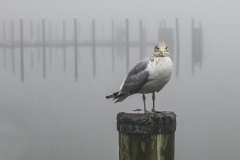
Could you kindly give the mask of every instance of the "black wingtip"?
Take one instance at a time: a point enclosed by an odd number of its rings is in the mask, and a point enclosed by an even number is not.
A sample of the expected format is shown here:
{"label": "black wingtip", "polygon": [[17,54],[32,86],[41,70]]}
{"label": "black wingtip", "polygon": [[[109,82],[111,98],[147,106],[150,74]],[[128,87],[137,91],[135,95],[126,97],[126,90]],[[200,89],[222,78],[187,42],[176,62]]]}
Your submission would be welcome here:
{"label": "black wingtip", "polygon": [[111,95],[107,96],[106,95],[106,99],[115,98],[117,96],[119,92],[116,92]]}
{"label": "black wingtip", "polygon": [[105,99],[114,98],[113,95],[110,95],[105,97],[107,98]]}

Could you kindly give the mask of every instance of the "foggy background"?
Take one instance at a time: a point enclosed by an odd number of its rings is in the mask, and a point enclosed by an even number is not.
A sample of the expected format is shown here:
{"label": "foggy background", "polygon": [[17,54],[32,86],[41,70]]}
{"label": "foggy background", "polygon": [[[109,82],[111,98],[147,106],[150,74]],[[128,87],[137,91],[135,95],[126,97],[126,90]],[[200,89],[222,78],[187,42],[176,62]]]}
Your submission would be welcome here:
{"label": "foggy background", "polygon": [[[157,43],[157,29],[161,20],[166,19],[166,27],[174,27],[174,19],[179,17],[180,58],[179,77],[176,78],[175,67],[171,79],[161,92],[156,94],[156,110],[173,111],[177,114],[177,127],[175,139],[175,160],[200,160],[204,159],[215,160],[237,160],[240,156],[239,148],[240,148],[239,88],[240,74],[239,69],[240,15],[240,1],[227,1],[199,0],[195,1],[185,0],[171,0],[167,1],[159,0],[146,1],[140,0],[124,0],[118,1],[103,0],[99,1],[93,0],[61,0],[43,0],[39,1],[25,0],[20,1],[14,0],[1,0],[0,11],[0,41],[3,41],[2,22],[6,20],[6,30],[9,31],[9,22],[13,19],[16,26],[16,39],[19,39],[19,17],[24,19],[24,39],[29,39],[28,24],[32,20],[36,22],[44,18],[60,25],[64,18],[68,25],[66,29],[67,39],[73,39],[73,18],[77,18],[81,25],[81,38],[86,39],[91,39],[91,21],[94,17],[96,21],[96,39],[110,39],[110,29],[111,19],[124,25],[125,17],[129,18],[130,40],[138,39],[138,25],[139,19],[143,19],[147,33],[147,39]],[[96,76],[92,72],[92,59],[91,48],[79,48],[78,80],[74,80],[74,48],[67,48],[66,71],[63,70],[62,50],[53,48],[53,56],[52,65],[49,67],[48,48],[46,52],[47,60],[46,79],[42,78],[42,63],[38,63],[37,54],[34,57],[34,68],[31,70],[30,49],[24,49],[25,80],[21,83],[20,72],[20,53],[19,48],[15,49],[15,72],[12,74],[10,50],[6,49],[7,59],[6,69],[3,63],[3,48],[0,49],[0,159],[9,160],[58,160],[75,159],[91,160],[100,159],[105,160],[118,159],[118,134],[116,128],[116,114],[122,111],[127,112],[139,108],[143,109],[143,105],[141,95],[134,95],[128,98],[124,102],[115,104],[110,100],[106,100],[105,96],[117,91],[127,73],[125,63],[125,54],[115,56],[115,72],[112,71],[111,52],[110,48],[97,47],[96,52]],[[195,23],[202,22],[204,47],[202,69],[195,65],[195,74],[191,75],[191,18],[195,18]],[[139,48],[130,48],[130,69],[139,61]],[[152,108],[151,96],[147,94],[147,109]],[[148,48],[145,57],[151,56],[154,46]],[[36,53],[38,49],[33,49],[32,53]],[[6,32],[6,39],[9,40],[9,36]],[[54,39],[55,33],[53,28]]]}

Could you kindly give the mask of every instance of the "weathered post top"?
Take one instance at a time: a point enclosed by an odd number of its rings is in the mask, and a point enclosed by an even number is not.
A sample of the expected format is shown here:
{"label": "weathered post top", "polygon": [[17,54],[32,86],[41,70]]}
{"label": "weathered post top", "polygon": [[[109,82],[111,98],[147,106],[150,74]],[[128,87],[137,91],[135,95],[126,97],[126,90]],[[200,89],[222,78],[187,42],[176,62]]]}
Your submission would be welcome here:
{"label": "weathered post top", "polygon": [[169,111],[166,111],[162,112],[157,112],[142,114],[144,113],[128,113],[122,112],[118,113],[117,118],[117,129],[119,132],[126,133],[145,134],[165,134],[174,133],[176,130],[176,114],[173,112]]}

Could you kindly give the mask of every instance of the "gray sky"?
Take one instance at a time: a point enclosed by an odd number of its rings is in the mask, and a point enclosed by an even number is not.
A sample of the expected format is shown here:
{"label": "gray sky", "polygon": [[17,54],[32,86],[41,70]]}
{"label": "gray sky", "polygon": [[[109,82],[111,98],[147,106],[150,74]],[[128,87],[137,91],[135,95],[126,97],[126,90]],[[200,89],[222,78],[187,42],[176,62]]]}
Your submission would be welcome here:
{"label": "gray sky", "polygon": [[[239,7],[239,1],[234,0],[230,1],[221,1],[217,2],[213,0],[200,0],[196,1],[186,0],[172,0],[168,1],[164,0],[152,0],[148,1],[142,0],[130,0],[132,1],[124,0],[63,0],[62,1],[56,0],[24,0],[20,1],[16,0],[1,0],[1,18],[17,18],[21,17],[28,18],[69,18],[76,16],[80,18],[92,18],[92,17],[104,19],[107,18],[123,18],[127,17],[132,18],[141,18],[145,19],[150,18],[150,19],[154,18],[158,19],[162,18],[181,17],[192,18],[190,17],[205,19],[215,19],[230,20],[235,18],[238,16],[233,16],[237,11]],[[227,15],[232,15],[230,17]]]}

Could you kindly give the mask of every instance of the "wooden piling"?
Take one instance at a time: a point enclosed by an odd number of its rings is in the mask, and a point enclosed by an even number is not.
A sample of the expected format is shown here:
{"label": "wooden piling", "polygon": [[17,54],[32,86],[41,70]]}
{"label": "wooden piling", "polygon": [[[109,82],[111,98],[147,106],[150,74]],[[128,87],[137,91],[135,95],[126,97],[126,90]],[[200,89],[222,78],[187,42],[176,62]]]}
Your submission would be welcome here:
{"label": "wooden piling", "polygon": [[199,46],[200,52],[200,61],[199,66],[200,64],[200,70],[202,67],[203,53],[203,36],[202,29],[201,20],[199,23],[199,28],[200,32],[199,36],[200,34],[199,42],[200,40],[200,48]]}
{"label": "wooden piling", "polygon": [[166,26],[166,20],[164,18],[163,23],[163,28],[167,27]]}
{"label": "wooden piling", "polygon": [[81,55],[80,50],[80,44],[81,46],[80,42],[81,43],[80,39],[81,35],[81,25],[79,21],[78,24],[78,61],[80,62]]}
{"label": "wooden piling", "polygon": [[75,80],[79,79],[78,78],[78,66],[77,68],[78,64],[77,57],[78,51],[77,53],[78,47],[78,43],[77,36],[78,38],[77,29],[77,20],[78,19],[74,18],[74,41],[75,55]]}
{"label": "wooden piling", "polygon": [[20,56],[21,64],[20,62],[21,66],[20,69],[21,67],[21,81],[24,82],[24,61],[23,48],[23,44],[24,46],[23,41],[23,19],[20,19]]}
{"label": "wooden piling", "polygon": [[[55,27],[55,40],[58,44],[59,39],[58,38],[58,24],[56,22]],[[58,47],[55,48],[56,54],[55,54],[58,58]]]}
{"label": "wooden piling", "polygon": [[96,50],[96,46],[95,31],[95,19],[92,19],[92,50],[93,64],[93,75],[96,76],[96,52],[95,54]]}
{"label": "wooden piling", "polygon": [[112,52],[112,71],[114,71],[115,67],[114,61],[115,59],[115,55],[114,50],[115,46],[114,39],[114,22],[113,18],[111,24],[112,28],[111,26],[112,36],[112,48],[111,46]]}
{"label": "wooden piling", "polygon": [[3,47],[4,57],[3,61],[4,59],[4,68],[6,68],[6,46],[5,48],[6,42],[6,23],[7,22],[3,21],[3,40],[4,46]]}
{"label": "wooden piling", "polygon": [[11,20],[11,43],[12,47],[11,45],[12,57],[12,73],[16,72],[15,71],[15,61],[14,48],[15,50],[14,45],[14,20]]}
{"label": "wooden piling", "polygon": [[176,29],[176,53],[177,55],[176,60],[177,58],[176,63],[176,77],[180,76],[179,75],[179,31],[178,18],[175,19]]}
{"label": "wooden piling", "polygon": [[[30,40],[31,42],[29,43],[33,44],[34,43],[33,34],[33,22],[31,19],[30,24]],[[33,69],[33,57],[32,46],[30,50],[31,50],[31,69]]]}
{"label": "wooden piling", "polygon": [[51,25],[51,21],[49,21],[49,62],[51,67],[52,63],[52,46],[51,48],[52,44],[52,34]]}
{"label": "wooden piling", "polygon": [[139,24],[139,31],[140,29],[139,38],[139,42],[140,42],[139,46],[140,54],[140,62],[143,58],[143,28],[142,19],[140,19]]}
{"label": "wooden piling", "polygon": [[34,42],[34,41],[33,37],[34,39],[33,34],[33,21],[31,19],[30,24],[30,40],[32,45]]}
{"label": "wooden piling", "polygon": [[143,37],[142,44],[142,54],[143,52],[142,56],[143,56],[141,60],[145,58],[145,54],[147,51],[147,32],[144,22],[142,22],[142,39]]}
{"label": "wooden piling", "polygon": [[194,27],[194,20],[192,17],[191,22],[191,30],[192,34],[191,39],[192,44],[191,42],[192,46],[192,74],[194,74],[194,70],[195,56],[195,46],[194,39],[195,41]]}
{"label": "wooden piling", "polygon": [[135,113],[126,113],[122,112],[117,115],[117,129],[119,133],[119,160],[174,160],[175,144],[176,119],[176,114],[173,112],[169,112],[149,113],[145,114]]}
{"label": "wooden piling", "polygon": [[125,39],[126,43],[126,62],[127,74],[129,70],[129,20],[130,19],[126,18],[126,25],[125,23],[126,27],[125,25],[126,29],[125,27],[126,33],[126,41]]}
{"label": "wooden piling", "polygon": [[160,35],[160,31],[162,27],[162,22],[159,23],[158,34],[158,41],[159,43],[161,38]]}
{"label": "wooden piling", "polygon": [[[102,41],[105,41],[104,33],[105,35],[104,30],[104,23],[102,23]],[[106,52],[105,51],[105,48],[106,47],[102,46],[102,53]]]}
{"label": "wooden piling", "polygon": [[62,25],[64,26],[62,27],[63,31],[63,65],[64,63],[63,67],[64,65],[64,71],[66,71],[66,35],[65,31],[66,33],[65,26],[65,21],[64,19]]}
{"label": "wooden piling", "polygon": [[45,38],[45,21],[46,20],[42,19],[42,44],[43,58],[43,78],[46,78],[46,56],[45,49],[46,45]]}
{"label": "wooden piling", "polygon": [[[40,24],[38,21],[37,26],[37,36],[38,38],[37,39],[39,44],[40,42]],[[38,48],[38,61],[40,64],[40,47],[36,47]]]}

